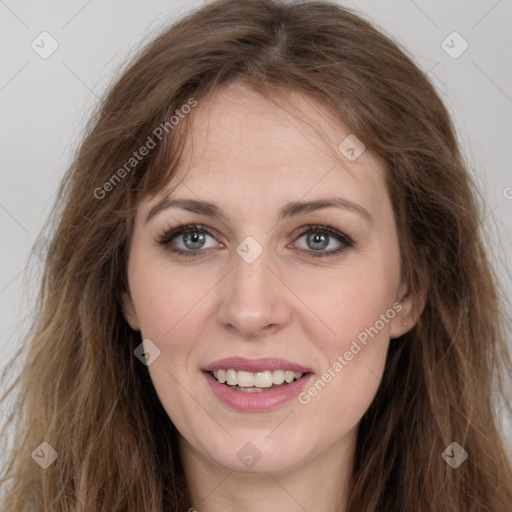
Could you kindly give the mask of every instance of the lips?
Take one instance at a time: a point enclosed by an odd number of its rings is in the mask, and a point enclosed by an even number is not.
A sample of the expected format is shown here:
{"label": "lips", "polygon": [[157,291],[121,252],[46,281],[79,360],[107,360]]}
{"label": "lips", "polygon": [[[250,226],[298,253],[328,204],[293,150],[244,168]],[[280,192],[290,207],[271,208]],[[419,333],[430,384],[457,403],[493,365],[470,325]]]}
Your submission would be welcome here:
{"label": "lips", "polygon": [[312,372],[312,369],[291,361],[279,358],[270,358],[248,359],[241,357],[230,357],[217,360],[209,364],[201,369],[205,372],[212,372],[220,369],[227,370],[232,369],[241,370],[254,373],[259,372],[278,370],[289,370],[303,374]]}
{"label": "lips", "polygon": [[[311,373],[304,374],[300,379],[293,382],[266,389],[260,389],[255,393],[254,388],[245,388],[245,391],[239,390],[217,381],[211,373],[204,371],[203,374],[206,384],[217,399],[227,407],[243,412],[253,412],[271,410],[281,406],[295,399],[311,381],[315,376]],[[251,389],[254,392],[246,392]]]}
{"label": "lips", "polygon": [[[314,376],[311,368],[299,364],[295,362],[279,358],[248,359],[241,357],[231,357],[214,361],[201,369],[207,384],[215,397],[227,406],[238,411],[252,412],[274,409],[294,399]],[[260,374],[278,375],[284,373],[290,377],[295,374],[298,380],[289,380],[279,385],[274,385],[265,388],[232,386],[218,381],[215,375],[220,371],[224,373],[237,373],[240,378],[240,373],[251,372],[255,374]],[[268,386],[268,382],[264,383],[254,383]],[[247,380],[243,384],[248,385]]]}

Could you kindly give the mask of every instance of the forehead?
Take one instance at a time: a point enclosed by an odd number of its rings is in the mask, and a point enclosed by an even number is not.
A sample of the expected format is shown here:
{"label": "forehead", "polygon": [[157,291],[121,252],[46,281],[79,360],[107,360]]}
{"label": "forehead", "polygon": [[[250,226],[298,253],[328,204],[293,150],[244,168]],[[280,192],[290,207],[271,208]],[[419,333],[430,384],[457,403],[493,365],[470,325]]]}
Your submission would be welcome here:
{"label": "forehead", "polygon": [[[281,203],[301,199],[314,199],[328,195],[345,195],[361,203],[369,210],[375,210],[386,194],[383,167],[378,158],[366,151],[351,162],[337,146],[352,133],[343,123],[333,118],[326,107],[309,97],[295,92],[268,98],[237,83],[218,90],[207,101],[199,102],[191,119],[177,175],[172,187],[172,195],[207,199],[226,204],[232,199],[243,203],[250,197],[252,202],[267,205],[275,201]],[[158,197],[166,193],[166,189]]]}

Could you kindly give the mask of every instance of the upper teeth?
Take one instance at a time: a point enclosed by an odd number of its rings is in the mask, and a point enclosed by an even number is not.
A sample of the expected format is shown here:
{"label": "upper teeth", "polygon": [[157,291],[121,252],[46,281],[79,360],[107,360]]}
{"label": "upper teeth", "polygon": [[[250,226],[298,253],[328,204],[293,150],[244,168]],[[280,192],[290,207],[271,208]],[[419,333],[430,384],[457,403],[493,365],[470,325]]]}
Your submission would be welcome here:
{"label": "upper teeth", "polygon": [[240,370],[228,369],[229,370],[220,369],[213,371],[214,377],[221,383],[226,383],[229,385],[237,385],[240,387],[253,387],[266,388],[275,385],[283,384],[283,382],[291,383],[295,379],[300,379],[303,374],[299,372],[279,370],[270,371],[270,370],[255,373]]}

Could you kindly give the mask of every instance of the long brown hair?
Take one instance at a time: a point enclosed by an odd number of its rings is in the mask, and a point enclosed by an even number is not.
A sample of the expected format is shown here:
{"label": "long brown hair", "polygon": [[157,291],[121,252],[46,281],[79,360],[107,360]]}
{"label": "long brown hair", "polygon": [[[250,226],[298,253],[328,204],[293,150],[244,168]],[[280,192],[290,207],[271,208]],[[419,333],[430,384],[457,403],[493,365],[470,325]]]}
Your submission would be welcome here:
{"label": "long brown hair", "polygon": [[[159,35],[133,59],[111,87],[89,123],[83,141],[61,185],[47,236],[50,240],[34,322],[19,353],[26,349],[24,365],[1,400],[20,387],[8,422],[17,427],[1,482],[10,485],[3,506],[10,511],[98,511],[155,512],[188,510],[186,483],[178,454],[176,432],[157,397],[146,368],[133,354],[142,337],[130,329],[122,315],[120,295],[126,288],[127,245],[138,203],[159,191],[175,175],[193,108],[193,102],[207,102],[209,93],[236,80],[270,97],[280,89],[298,91],[324,104],[386,164],[386,177],[400,240],[402,277],[411,287],[426,290],[426,305],[414,329],[391,343],[381,386],[360,423],[348,507],[348,512],[381,511],[511,512],[512,472],[493,412],[493,404],[508,401],[505,392],[512,365],[506,342],[507,323],[496,278],[489,263],[480,230],[481,208],[478,192],[467,171],[448,112],[426,76],[394,42],[350,10],[325,1],[220,0],[202,6]],[[440,455],[454,441],[465,449],[469,458],[453,469]],[[36,456],[49,457],[52,452],[44,441],[59,455],[45,470],[35,463]],[[142,159],[130,160],[150,138],[155,144]]]}

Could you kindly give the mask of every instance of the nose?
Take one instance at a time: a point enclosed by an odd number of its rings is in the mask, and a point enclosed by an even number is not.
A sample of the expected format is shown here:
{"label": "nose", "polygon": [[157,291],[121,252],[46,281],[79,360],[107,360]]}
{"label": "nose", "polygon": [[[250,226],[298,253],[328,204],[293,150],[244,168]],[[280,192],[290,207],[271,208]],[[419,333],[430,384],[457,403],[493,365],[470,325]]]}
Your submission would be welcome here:
{"label": "nose", "polygon": [[217,316],[218,321],[224,328],[241,337],[253,339],[279,331],[290,321],[291,315],[290,306],[286,299],[291,295],[274,266],[270,264],[267,251],[265,249],[255,260],[250,263],[246,261],[236,252],[233,256],[233,269],[220,284],[222,297]]}

